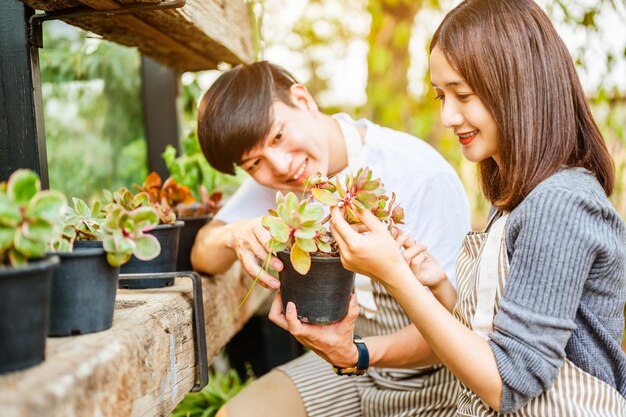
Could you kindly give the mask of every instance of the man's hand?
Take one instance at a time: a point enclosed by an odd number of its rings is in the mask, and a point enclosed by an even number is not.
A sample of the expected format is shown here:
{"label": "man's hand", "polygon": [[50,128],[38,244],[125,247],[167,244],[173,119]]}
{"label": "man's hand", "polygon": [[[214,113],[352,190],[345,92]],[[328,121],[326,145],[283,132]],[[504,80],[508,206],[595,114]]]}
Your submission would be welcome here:
{"label": "man's hand", "polygon": [[264,265],[267,261],[274,270],[279,271],[283,268],[282,262],[277,258],[270,255],[267,245],[271,237],[269,231],[262,226],[261,218],[242,220],[227,225],[226,229],[227,237],[225,241],[227,246],[235,252],[244,270],[254,279],[258,276],[259,282],[263,287],[270,289],[279,289],[280,283],[277,279],[263,269],[258,262]]}
{"label": "man's hand", "polygon": [[356,365],[358,358],[358,352],[356,347],[353,343],[353,335],[355,322],[359,314],[359,309],[355,294],[351,296],[348,313],[342,320],[326,325],[309,324],[300,322],[297,318],[296,306],[290,301],[287,305],[287,312],[282,312],[282,302],[280,293],[276,293],[269,315],[270,320],[289,332],[301,343],[309,348],[322,358],[331,364],[338,367],[352,367]]}

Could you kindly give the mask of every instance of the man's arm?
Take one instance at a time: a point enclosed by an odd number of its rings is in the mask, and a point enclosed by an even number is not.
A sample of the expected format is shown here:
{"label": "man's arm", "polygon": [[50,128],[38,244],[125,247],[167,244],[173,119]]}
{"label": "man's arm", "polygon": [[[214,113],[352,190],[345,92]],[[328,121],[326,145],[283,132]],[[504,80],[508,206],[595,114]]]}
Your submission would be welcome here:
{"label": "man's arm", "polygon": [[222,221],[214,219],[200,229],[198,232],[193,245],[191,256],[191,260],[194,270],[208,274],[219,274],[229,269],[238,258],[236,252],[232,249],[232,245],[227,242],[229,238],[228,224]]}

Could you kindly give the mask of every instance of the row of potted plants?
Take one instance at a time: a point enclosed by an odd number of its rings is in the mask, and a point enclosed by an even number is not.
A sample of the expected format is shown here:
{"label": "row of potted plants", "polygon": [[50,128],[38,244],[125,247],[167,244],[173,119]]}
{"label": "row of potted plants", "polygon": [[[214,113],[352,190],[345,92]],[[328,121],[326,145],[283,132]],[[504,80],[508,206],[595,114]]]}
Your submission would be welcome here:
{"label": "row of potted plants", "polygon": [[[179,234],[184,222],[176,219],[178,210],[188,214],[196,207],[204,210],[203,216],[217,211],[217,195],[210,199],[211,213],[202,203],[197,203],[187,188],[170,178],[163,183],[157,174],[151,173],[135,194],[124,187],[114,192],[104,191],[104,200],[92,202],[91,206],[76,197],[68,207],[67,198],[60,192],[40,189],[39,177],[31,170],[16,170],[7,181],[0,184],[0,308],[0,373],[25,368],[44,361],[45,337],[73,335],[95,332],[111,328],[119,273],[174,272],[177,268]],[[152,280],[120,280],[122,288],[148,288],[172,285],[174,279]]]}

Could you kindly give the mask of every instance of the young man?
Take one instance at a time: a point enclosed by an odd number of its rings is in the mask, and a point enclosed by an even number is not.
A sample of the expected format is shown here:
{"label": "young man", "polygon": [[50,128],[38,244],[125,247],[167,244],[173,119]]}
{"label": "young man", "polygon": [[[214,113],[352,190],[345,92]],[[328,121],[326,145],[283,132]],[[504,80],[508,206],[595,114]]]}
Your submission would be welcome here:
{"label": "young man", "polygon": [[[259,280],[266,288],[279,289],[280,282],[258,266],[266,257],[269,232],[262,227],[260,217],[275,206],[275,191],[303,191],[302,180],[317,172],[327,175],[357,171],[359,167],[370,166],[375,177],[380,177],[388,191],[394,191],[406,215],[404,228],[419,242],[427,245],[430,252],[440,261],[454,283],[454,264],[462,239],[469,228],[469,211],[466,197],[459,179],[450,165],[428,144],[410,135],[379,126],[365,119],[355,121],[345,114],[329,115],[323,113],[305,87],[285,70],[265,61],[233,68],[221,76],[205,94],[199,106],[198,134],[203,151],[210,164],[220,171],[233,174],[236,164],[246,170],[251,176],[212,221],[199,232],[192,253],[192,262],[196,270],[212,274],[222,273],[237,260],[252,278],[260,273]],[[455,378],[443,367],[411,369],[410,364],[395,362],[392,357],[374,359],[386,368],[370,368],[365,375],[353,378],[335,374],[322,359],[310,352],[258,379],[220,410],[219,416],[334,416],[455,415]],[[355,288],[362,313],[357,320],[356,330],[369,341],[383,344],[404,343],[409,350],[416,330],[400,307],[380,285],[363,276],[357,276]],[[347,367],[356,365],[357,345],[320,347],[320,350],[337,348],[354,350],[355,364],[335,364]],[[273,256],[271,263],[276,270],[283,269],[280,261]],[[348,323],[353,317],[332,325],[352,329]]]}

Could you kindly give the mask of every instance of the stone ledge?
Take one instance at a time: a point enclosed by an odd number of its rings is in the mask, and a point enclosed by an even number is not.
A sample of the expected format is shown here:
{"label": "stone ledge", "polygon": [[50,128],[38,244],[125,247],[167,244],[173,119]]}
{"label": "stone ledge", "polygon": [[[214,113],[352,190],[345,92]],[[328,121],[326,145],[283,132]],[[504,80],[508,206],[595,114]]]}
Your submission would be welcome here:
{"label": "stone ledge", "polygon": [[[197,372],[192,323],[192,285],[189,279],[176,279],[175,285],[169,288],[149,290],[118,290],[113,325],[108,331],[80,336],[47,339],[46,360],[38,366],[0,376],[0,416],[23,417],[71,417],[88,416],[111,417],[148,416],[167,416],[189,391],[195,383]],[[227,320],[245,295],[252,281],[241,273],[240,267],[236,265],[224,274],[203,279],[204,308],[206,325],[208,358],[210,363],[223,347],[268,297],[271,293],[258,285],[232,321]]]}

